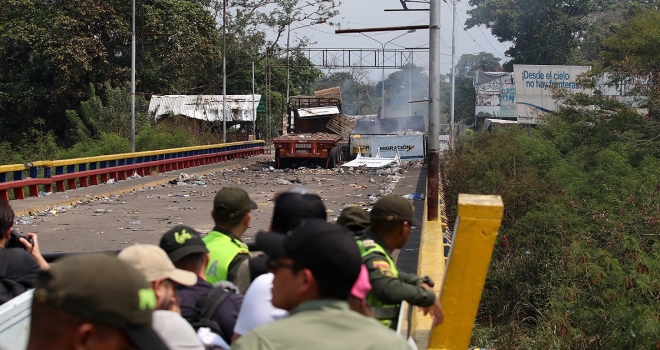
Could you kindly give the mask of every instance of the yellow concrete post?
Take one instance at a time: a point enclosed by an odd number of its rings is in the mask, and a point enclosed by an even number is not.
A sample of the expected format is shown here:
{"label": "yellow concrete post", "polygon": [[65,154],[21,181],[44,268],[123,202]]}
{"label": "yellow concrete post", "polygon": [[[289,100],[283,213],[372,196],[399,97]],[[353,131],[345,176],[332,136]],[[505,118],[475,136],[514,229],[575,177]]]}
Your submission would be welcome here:
{"label": "yellow concrete post", "polygon": [[448,262],[441,291],[441,301],[444,312],[444,323],[432,330],[428,349],[442,349],[463,350],[469,347],[473,327],[486,278],[495,242],[503,214],[503,204],[500,196],[459,194],[458,201],[458,217]]}

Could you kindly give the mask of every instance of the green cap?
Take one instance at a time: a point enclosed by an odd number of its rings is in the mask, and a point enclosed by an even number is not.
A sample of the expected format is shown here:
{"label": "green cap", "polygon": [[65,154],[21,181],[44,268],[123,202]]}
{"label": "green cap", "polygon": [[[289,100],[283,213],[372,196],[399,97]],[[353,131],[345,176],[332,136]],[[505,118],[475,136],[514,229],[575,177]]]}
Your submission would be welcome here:
{"label": "green cap", "polygon": [[246,191],[239,187],[224,187],[218,191],[214,199],[213,208],[216,220],[223,221],[229,221],[246,214],[253,209],[257,209],[257,204],[250,199]]}
{"label": "green cap", "polygon": [[374,205],[370,215],[371,219],[383,220],[395,222],[409,221],[414,227],[421,227],[418,221],[414,217],[414,212],[412,203],[403,197],[396,195],[388,195],[378,200]]}
{"label": "green cap", "polygon": [[340,214],[337,220],[337,224],[347,228],[352,231],[360,231],[365,229],[369,227],[370,221],[370,217],[368,212],[362,208],[357,206],[350,206],[343,209]]}
{"label": "green cap", "polygon": [[66,313],[77,316],[87,321],[93,321],[103,324],[120,328],[137,349],[168,349],[151,327],[152,312],[156,305],[156,295],[140,272],[127,263],[113,256],[104,254],[80,254],[65,257],[52,264],[51,269],[40,275],[33,297],[33,303],[45,303]]}

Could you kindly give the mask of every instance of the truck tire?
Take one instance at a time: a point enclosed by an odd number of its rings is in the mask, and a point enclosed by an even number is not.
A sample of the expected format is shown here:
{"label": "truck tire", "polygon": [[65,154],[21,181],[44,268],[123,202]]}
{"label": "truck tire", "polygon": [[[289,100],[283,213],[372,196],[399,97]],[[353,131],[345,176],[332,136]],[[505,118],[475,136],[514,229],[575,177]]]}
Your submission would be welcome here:
{"label": "truck tire", "polygon": [[281,165],[282,160],[280,157],[280,153],[279,155],[280,150],[281,149],[277,148],[275,150],[275,167],[276,169],[280,169],[282,168]]}
{"label": "truck tire", "polygon": [[328,164],[327,168],[330,169],[335,167],[340,160],[340,152],[339,147],[335,146],[328,151],[328,160],[327,164]]}

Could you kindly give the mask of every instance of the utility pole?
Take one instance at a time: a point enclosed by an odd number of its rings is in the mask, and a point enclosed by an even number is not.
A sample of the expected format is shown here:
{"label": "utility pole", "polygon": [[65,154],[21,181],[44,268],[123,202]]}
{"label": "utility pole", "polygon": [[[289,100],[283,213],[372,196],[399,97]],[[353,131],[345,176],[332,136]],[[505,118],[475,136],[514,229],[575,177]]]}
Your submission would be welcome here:
{"label": "utility pole", "polygon": [[135,64],[136,47],[135,20],[136,4],[136,0],[132,0],[132,34],[131,57],[131,133],[130,142],[131,152],[135,152],[135,84],[136,86],[135,77],[135,73],[136,69]]}
{"label": "utility pole", "polygon": [[256,140],[256,123],[257,113],[255,105],[255,66],[253,61],[252,63],[252,97],[253,117],[253,140]]}
{"label": "utility pole", "polygon": [[438,221],[439,163],[439,140],[440,104],[440,27],[441,11],[440,0],[430,0],[429,48],[429,106],[428,110],[429,126],[428,152],[429,160],[427,183],[428,198],[427,203],[427,221]]}
{"label": "utility pole", "polygon": [[[381,74],[381,108],[380,119],[384,118],[385,114],[385,86],[384,88],[385,80],[385,48],[387,44],[407,34],[415,32],[416,29],[408,29],[406,32],[384,43],[380,42],[380,41],[369,36],[359,31],[359,33],[368,38],[380,44],[382,48],[382,60],[381,65],[382,69]],[[337,30],[336,33],[341,33],[342,31]],[[348,32],[347,30],[342,32]]]}
{"label": "utility pole", "polygon": [[222,121],[223,119],[222,126],[222,142],[226,144],[226,93],[227,95],[226,88],[226,28],[226,0],[223,0],[223,53],[222,51],[223,59],[223,63],[222,61],[223,66],[222,70],[223,78],[223,102]]}
{"label": "utility pole", "polygon": [[455,120],[454,122],[455,110],[455,80],[456,76],[455,69],[456,45],[455,41],[456,15],[456,4],[457,0],[452,0],[453,9],[452,28],[452,43],[451,66],[451,79],[450,102],[450,125],[449,148],[453,149],[455,141],[456,131],[454,130]]}

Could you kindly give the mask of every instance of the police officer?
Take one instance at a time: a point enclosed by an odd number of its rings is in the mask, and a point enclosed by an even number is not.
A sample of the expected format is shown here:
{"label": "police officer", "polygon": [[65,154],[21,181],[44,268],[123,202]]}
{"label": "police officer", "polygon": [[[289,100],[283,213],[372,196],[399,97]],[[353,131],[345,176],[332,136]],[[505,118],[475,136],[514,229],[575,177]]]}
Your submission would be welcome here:
{"label": "police officer", "polygon": [[434,327],[442,322],[443,314],[438,298],[432,288],[433,283],[428,277],[422,278],[415,275],[398,271],[391,255],[392,250],[403,248],[409,238],[413,226],[419,227],[419,223],[413,218],[413,208],[411,203],[402,197],[394,195],[389,195],[382,198],[375,203],[370,214],[370,227],[360,236],[356,238],[361,254],[363,263],[367,267],[372,288],[371,292],[367,297],[367,301],[371,307],[373,316],[389,327],[395,329],[401,302],[405,300],[412,305],[422,307],[425,314],[430,313],[433,318]]}
{"label": "police officer", "polygon": [[239,239],[249,226],[251,218],[251,210],[257,208],[257,204],[250,199],[246,191],[238,187],[225,187],[218,191],[214,199],[213,210],[211,214],[215,224],[213,229],[203,240],[209,252],[209,262],[206,272],[207,281],[212,284],[216,282],[226,280],[235,283],[238,269],[241,264],[251,256],[247,245]]}

